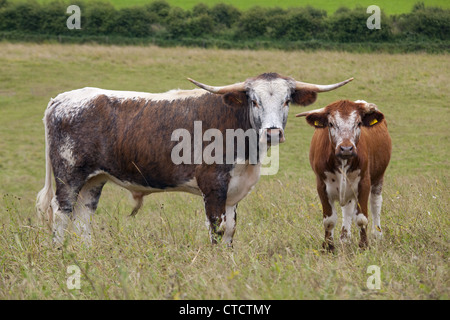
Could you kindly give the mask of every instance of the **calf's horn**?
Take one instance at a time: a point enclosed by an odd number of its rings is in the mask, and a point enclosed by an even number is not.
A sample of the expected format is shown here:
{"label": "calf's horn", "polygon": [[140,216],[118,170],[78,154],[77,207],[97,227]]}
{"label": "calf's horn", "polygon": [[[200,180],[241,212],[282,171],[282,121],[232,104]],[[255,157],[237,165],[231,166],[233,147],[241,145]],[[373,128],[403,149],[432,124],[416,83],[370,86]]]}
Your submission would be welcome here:
{"label": "calf's horn", "polygon": [[325,108],[319,108],[321,109],[317,109],[304,112],[297,114],[296,113],[296,117],[300,117],[307,116],[312,113],[319,113],[323,112]]}

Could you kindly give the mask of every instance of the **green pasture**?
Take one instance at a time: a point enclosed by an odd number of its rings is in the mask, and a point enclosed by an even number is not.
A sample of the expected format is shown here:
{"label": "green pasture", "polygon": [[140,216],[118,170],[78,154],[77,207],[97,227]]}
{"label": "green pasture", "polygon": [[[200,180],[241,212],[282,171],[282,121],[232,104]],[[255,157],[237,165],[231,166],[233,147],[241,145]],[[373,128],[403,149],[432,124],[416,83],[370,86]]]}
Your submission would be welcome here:
{"label": "green pasture", "polygon": [[[329,52],[218,50],[119,46],[0,43],[0,299],[396,299],[449,299],[449,212],[450,120],[449,55],[405,54],[362,54]],[[127,217],[131,210],[128,192],[111,184],[106,186],[94,219],[93,248],[83,248],[72,235],[60,251],[52,247],[51,237],[34,215],[35,194],[43,187],[45,170],[43,114],[49,99],[64,91],[89,86],[111,89],[160,92],[176,88],[195,88],[186,77],[214,85],[231,84],[270,70],[304,81],[327,84],[354,77],[354,81],[336,91],[320,94],[315,104],[306,108],[292,105],[286,131],[286,142],[280,146],[280,169],[277,175],[262,177],[252,193],[239,203],[234,249],[210,245],[201,197],[183,193],[164,193],[147,196],[143,209],[134,219]],[[321,251],[323,231],[320,203],[315,188],[315,179],[308,161],[308,149],[313,130],[304,120],[293,116],[300,111],[322,107],[341,98],[354,100],[361,99],[375,103],[385,115],[393,142],[392,160],[386,173],[382,213],[383,241],[371,240],[369,250],[358,250],[358,233],[354,227],[352,243],[338,247],[335,255]],[[380,267],[381,285],[379,290],[367,288],[367,268],[372,265]],[[80,289],[69,289],[67,267],[77,265],[82,271]],[[334,237],[339,236],[340,220]]]}

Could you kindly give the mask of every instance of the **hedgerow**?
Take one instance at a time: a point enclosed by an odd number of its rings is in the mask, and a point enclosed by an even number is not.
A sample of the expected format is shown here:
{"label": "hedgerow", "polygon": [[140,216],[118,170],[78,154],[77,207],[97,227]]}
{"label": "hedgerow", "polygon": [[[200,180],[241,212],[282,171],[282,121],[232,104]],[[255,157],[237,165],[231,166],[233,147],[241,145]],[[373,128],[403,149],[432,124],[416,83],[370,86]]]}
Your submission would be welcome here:
{"label": "hedgerow", "polygon": [[[226,4],[218,4],[211,7],[201,3],[188,10],[171,6],[163,0],[157,0],[147,5],[117,9],[107,2],[93,1],[73,1],[57,0],[40,4],[36,0],[19,1],[0,0],[0,37],[6,40],[15,41],[95,42],[120,44],[149,43],[166,46],[177,45],[202,46],[212,46],[226,48],[280,48],[284,49],[325,48],[349,50],[380,50],[405,52],[418,50],[435,51],[448,51],[450,40],[450,10],[426,6],[418,2],[410,13],[389,16],[381,11],[381,29],[369,29],[366,24],[369,15],[363,7],[353,9],[341,8],[329,17],[325,11],[310,7],[285,9],[256,7],[243,11]],[[77,4],[81,10],[81,29],[68,29],[65,23],[71,13],[66,13],[67,6]]]}

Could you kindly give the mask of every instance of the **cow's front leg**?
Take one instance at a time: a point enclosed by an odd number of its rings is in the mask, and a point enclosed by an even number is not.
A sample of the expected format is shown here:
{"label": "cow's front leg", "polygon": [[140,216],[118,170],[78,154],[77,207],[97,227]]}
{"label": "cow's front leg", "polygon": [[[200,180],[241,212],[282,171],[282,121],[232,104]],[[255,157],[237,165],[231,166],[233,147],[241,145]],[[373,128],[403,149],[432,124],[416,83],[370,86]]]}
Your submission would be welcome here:
{"label": "cow's front leg", "polygon": [[348,201],[346,205],[341,207],[342,211],[343,219],[343,223],[341,231],[340,240],[342,243],[346,243],[350,240],[351,236],[351,227],[354,217],[356,217],[357,213],[357,199],[352,199]]}
{"label": "cow's front leg", "polygon": [[334,230],[337,220],[337,214],[333,202],[329,198],[326,190],[326,186],[324,182],[319,179],[317,188],[319,196],[321,201],[323,213],[323,222],[325,233],[325,238],[323,244],[323,248],[329,251],[333,252],[335,248],[334,243]]}
{"label": "cow's front leg", "polygon": [[225,223],[226,211],[226,196],[224,197],[214,192],[204,195],[204,201],[207,220],[206,221],[210,236],[211,243],[214,244],[218,243],[222,238],[224,234],[226,222]]}
{"label": "cow's front leg", "polygon": [[[236,227],[236,214],[237,204],[232,206],[225,205],[225,209],[223,210],[223,206],[217,203],[213,205],[208,205],[205,199],[205,205],[207,217],[207,224],[209,231],[211,241],[212,245],[222,241],[229,247],[232,247],[233,239]],[[217,213],[222,212],[220,215]]]}
{"label": "cow's front leg", "polygon": [[224,226],[223,242],[227,244],[227,246],[231,247],[232,246],[233,238],[235,232],[236,226],[236,219],[237,215],[236,214],[237,204],[233,206],[226,206],[225,215],[223,216],[222,223],[223,228]]}

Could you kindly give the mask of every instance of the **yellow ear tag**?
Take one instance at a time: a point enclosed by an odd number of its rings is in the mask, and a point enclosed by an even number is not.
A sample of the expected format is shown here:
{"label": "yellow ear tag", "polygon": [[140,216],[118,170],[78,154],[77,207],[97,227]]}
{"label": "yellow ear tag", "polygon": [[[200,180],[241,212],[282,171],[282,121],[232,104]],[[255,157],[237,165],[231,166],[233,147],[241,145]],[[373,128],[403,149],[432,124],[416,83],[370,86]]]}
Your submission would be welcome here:
{"label": "yellow ear tag", "polygon": [[377,119],[373,119],[370,123],[369,125],[371,126],[379,122],[378,121]]}
{"label": "yellow ear tag", "polygon": [[314,126],[318,127],[322,127],[321,123],[317,120],[315,120],[314,125]]}

